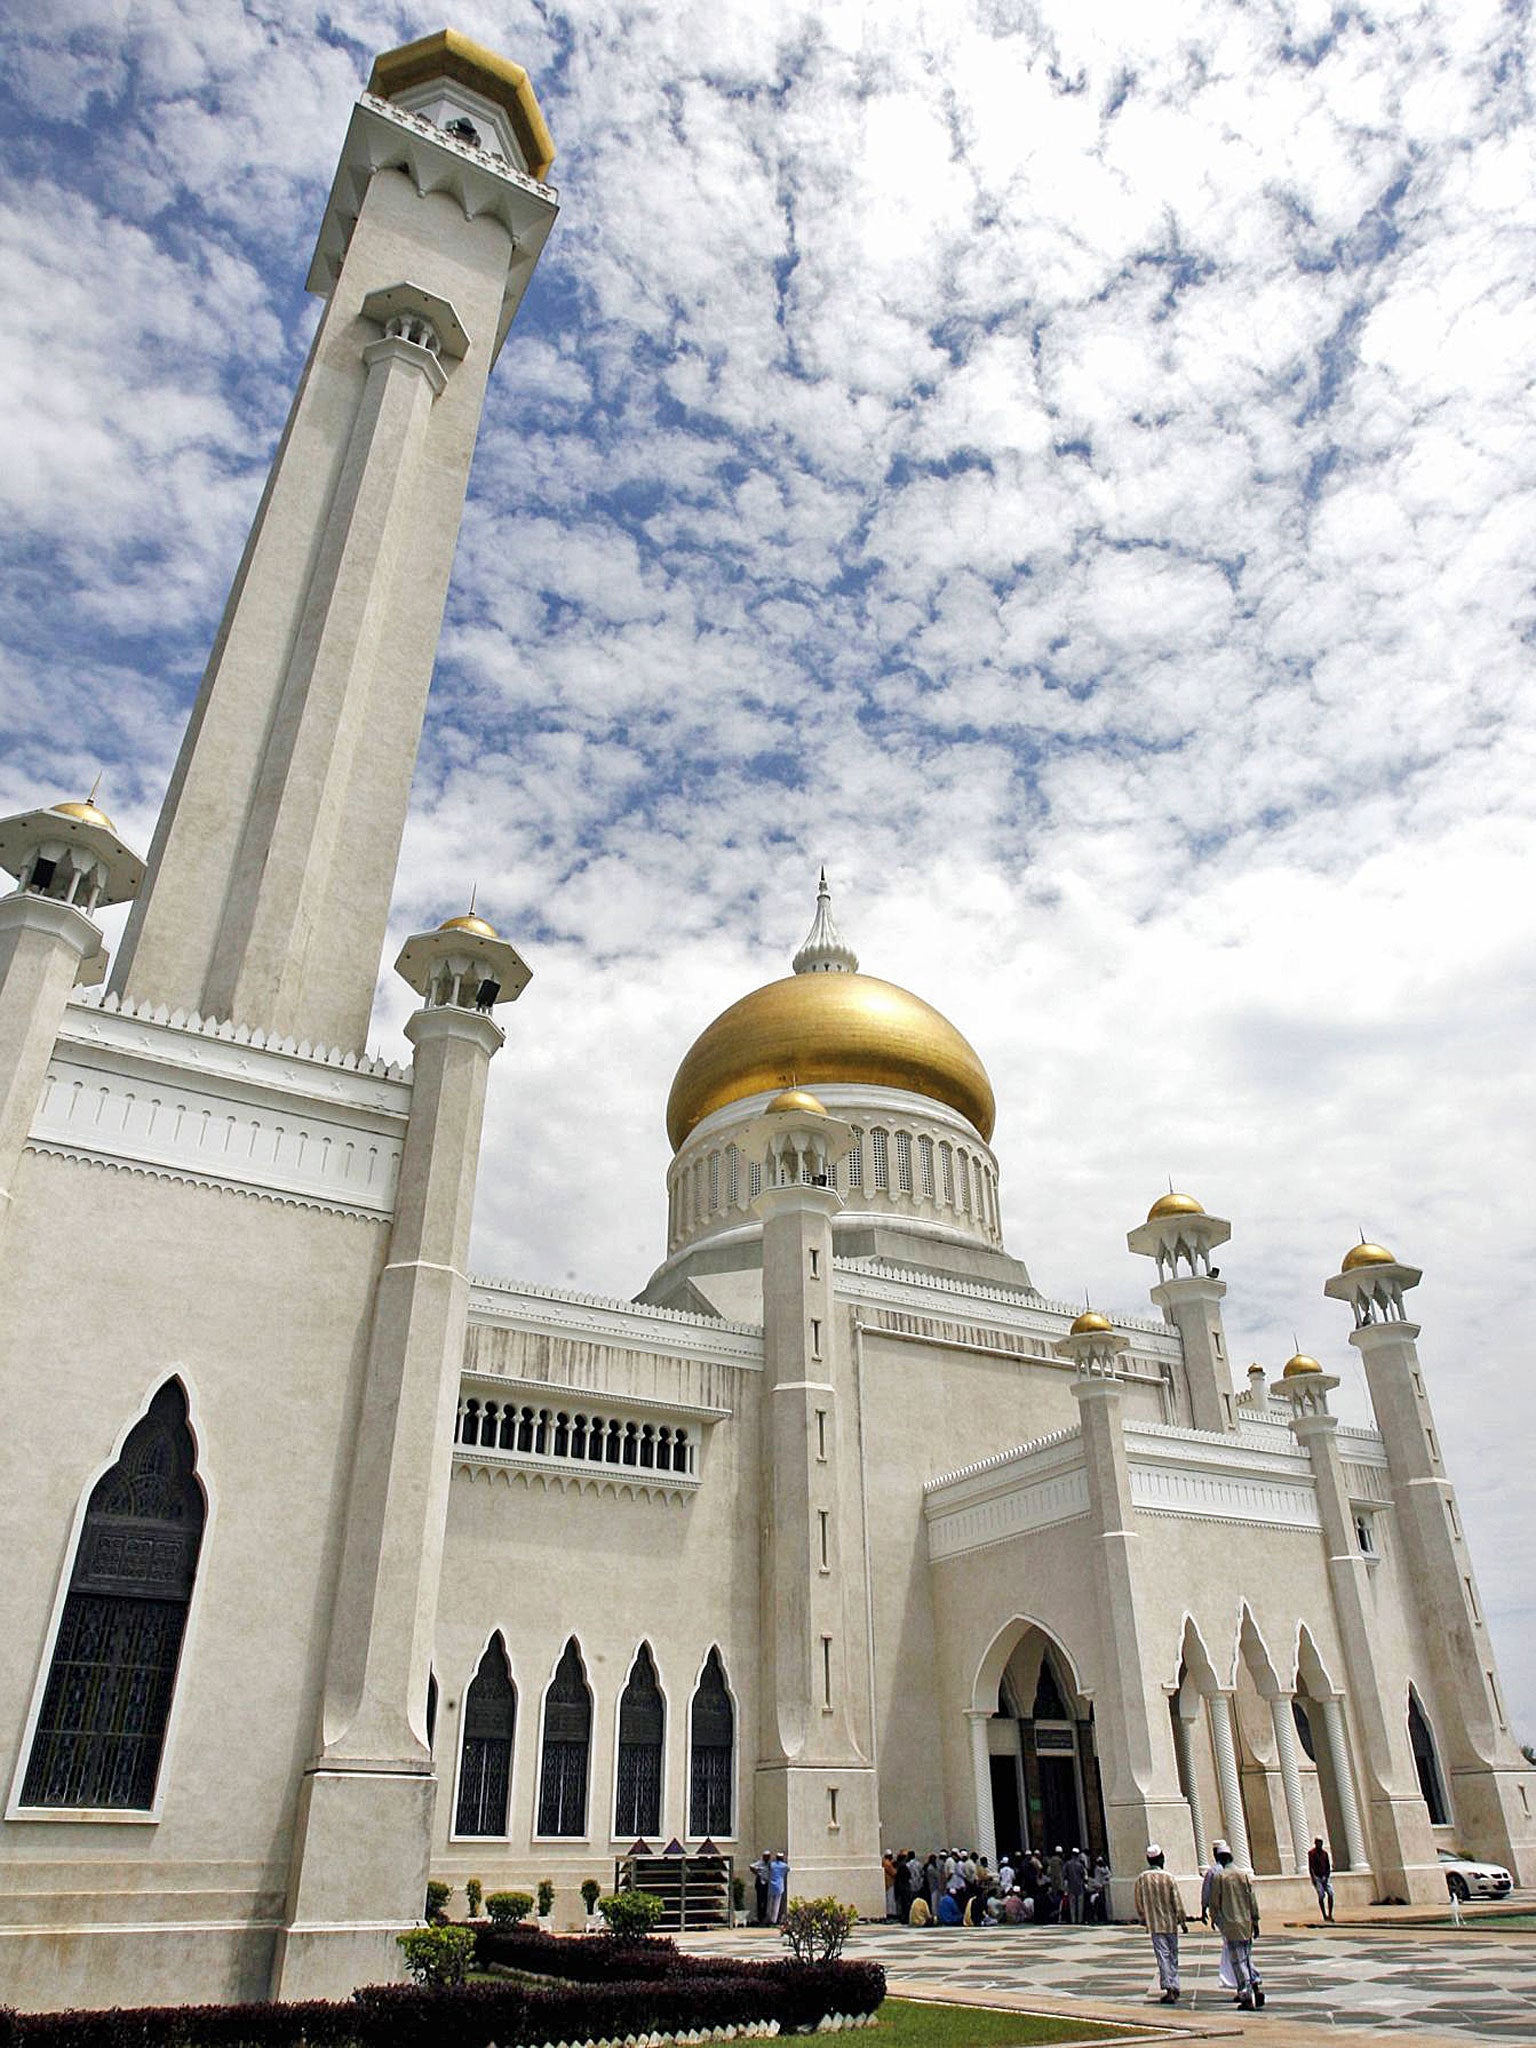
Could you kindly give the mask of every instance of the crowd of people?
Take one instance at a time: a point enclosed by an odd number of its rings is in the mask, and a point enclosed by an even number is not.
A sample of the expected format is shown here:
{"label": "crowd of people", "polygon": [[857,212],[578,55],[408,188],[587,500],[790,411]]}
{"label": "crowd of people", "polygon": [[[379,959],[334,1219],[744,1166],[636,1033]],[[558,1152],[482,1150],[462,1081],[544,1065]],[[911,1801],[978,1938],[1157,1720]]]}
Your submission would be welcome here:
{"label": "crowd of people", "polygon": [[1045,1855],[1032,1850],[1002,1855],[994,1872],[987,1857],[960,1847],[936,1850],[921,1860],[912,1848],[883,1856],[887,1920],[913,1925],[1083,1924],[1107,1919],[1107,1887],[1111,1871],[1102,1855],[1090,1859],[1078,1846],[1058,1846]]}

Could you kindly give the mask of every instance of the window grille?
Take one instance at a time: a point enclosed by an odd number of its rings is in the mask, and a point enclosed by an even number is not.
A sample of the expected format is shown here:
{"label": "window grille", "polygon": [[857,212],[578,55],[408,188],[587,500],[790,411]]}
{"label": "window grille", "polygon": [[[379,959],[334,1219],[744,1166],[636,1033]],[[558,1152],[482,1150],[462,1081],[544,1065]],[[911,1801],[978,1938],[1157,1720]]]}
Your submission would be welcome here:
{"label": "window grille", "polygon": [[718,1211],[720,1204],[720,1156],[718,1152],[711,1152],[708,1158],[708,1206],[711,1213]]}
{"label": "window grille", "polygon": [[740,1167],[741,1157],[738,1147],[732,1143],[726,1149],[728,1202],[730,1207],[734,1209],[740,1206]]}
{"label": "window grille", "polygon": [[920,1191],[923,1197],[932,1199],[935,1193],[933,1140],[923,1135],[918,1142],[919,1176]]}
{"label": "window grille", "polygon": [[864,1181],[864,1155],[863,1144],[864,1134],[862,1130],[855,1129],[853,1136],[853,1144],[848,1157],[848,1184],[850,1191],[863,1188]]}
{"label": "window grille", "polygon": [[591,1725],[591,1700],[576,1639],[572,1637],[567,1643],[545,1697],[543,1743],[538,1828],[539,1835],[579,1837],[584,1834]]}
{"label": "window grille", "polygon": [[889,1190],[888,1134],[882,1129],[876,1128],[872,1134],[873,1156],[873,1184],[876,1191]]}
{"label": "window grille", "polygon": [[762,1191],[762,1171],[761,1164],[753,1161],[749,1166],[748,1186],[749,1190],[749,1200],[755,1200]]}
{"label": "window grille", "polygon": [[499,1837],[506,1835],[516,1708],[516,1696],[502,1636],[497,1631],[488,1644],[464,1700],[459,1792],[455,1828],[458,1835]]}
{"label": "window grille", "polygon": [[690,1737],[691,1759],[690,1833],[695,1837],[728,1837],[732,1834],[734,1713],[717,1647],[711,1649],[692,1701]]}
{"label": "window grille", "polygon": [[143,1809],[152,1807],[206,1513],[182,1387],[173,1379],[162,1388],[128,1437],[119,1459],[90,1495],[24,1781],[21,1801],[25,1806]]}
{"label": "window grille", "polygon": [[955,1191],[952,1148],[946,1143],[940,1145],[940,1157],[942,1173],[943,1197],[945,1204],[952,1208],[955,1204]]}
{"label": "window grille", "polygon": [[956,1160],[959,1181],[960,1205],[963,1213],[969,1216],[971,1212],[971,1186],[968,1154],[962,1150],[957,1153]]}
{"label": "window grille", "polygon": [[912,1141],[909,1133],[900,1130],[896,1136],[898,1187],[901,1192],[911,1194],[913,1186],[912,1153]]}
{"label": "window grille", "polygon": [[1413,1757],[1421,1791],[1432,1826],[1448,1825],[1450,1817],[1446,1804],[1432,1733],[1415,1692],[1410,1687],[1408,1705],[1408,1729]]}
{"label": "window grille", "polygon": [[649,1645],[643,1643],[635,1658],[619,1707],[617,1789],[614,1835],[632,1840],[661,1833],[661,1786],[664,1733],[664,1704]]}

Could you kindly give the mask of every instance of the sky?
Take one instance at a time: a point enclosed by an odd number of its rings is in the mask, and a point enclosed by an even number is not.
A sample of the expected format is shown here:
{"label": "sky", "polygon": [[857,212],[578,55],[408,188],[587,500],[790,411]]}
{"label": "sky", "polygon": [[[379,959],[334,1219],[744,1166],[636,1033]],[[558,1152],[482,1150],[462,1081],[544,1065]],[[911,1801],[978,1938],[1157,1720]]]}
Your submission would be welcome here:
{"label": "sky", "polygon": [[[1423,1269],[1421,1347],[1519,1734],[1536,1741],[1533,1045],[1536,530],[1536,201],[1528,5],[1444,0],[1367,7],[1258,0],[826,0],[558,6],[468,0],[453,24],[528,66],[555,137],[562,212],[490,387],[381,973],[377,1045],[398,1058],[410,996],[386,971],[402,936],[463,906],[470,889],[535,970],[494,1071],[473,1255],[479,1271],[628,1296],[663,1256],[667,1086],[690,1041],[729,1001],[783,972],[810,921],[819,862],[865,967],[937,1001],[977,1047],[996,1085],[1005,1234],[1044,1292],[1143,1314],[1152,1273],[1124,1240],[1170,1178],[1234,1224],[1222,1261],[1230,1352],[1276,1372],[1297,1341],[1342,1377],[1345,1416],[1366,1415],[1345,1309],[1320,1290],[1362,1228]],[[348,111],[376,52],[443,24],[417,5],[55,0],[0,25],[6,299],[0,382],[0,809],[84,793],[95,774],[123,836],[144,847],[319,308],[301,289]]]}

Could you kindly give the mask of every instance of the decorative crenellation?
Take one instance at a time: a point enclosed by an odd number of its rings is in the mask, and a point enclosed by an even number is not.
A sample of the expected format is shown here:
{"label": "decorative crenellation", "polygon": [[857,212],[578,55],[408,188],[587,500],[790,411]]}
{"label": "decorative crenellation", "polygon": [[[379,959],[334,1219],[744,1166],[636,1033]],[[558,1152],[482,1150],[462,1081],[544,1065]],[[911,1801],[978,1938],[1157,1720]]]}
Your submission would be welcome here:
{"label": "decorative crenellation", "polygon": [[[881,1287],[846,1285],[842,1291],[853,1298],[895,1300],[923,1291],[993,1303],[1015,1312],[1002,1320],[1017,1327],[1032,1330],[1052,1340],[1061,1334],[1059,1322],[1071,1322],[1083,1306],[1050,1299],[1033,1290],[1010,1289],[964,1276],[912,1268],[876,1257],[858,1258],[838,1256],[834,1261],[836,1272],[850,1282],[871,1281],[886,1283]],[[1118,1314],[1112,1319],[1117,1330],[1139,1332],[1154,1341],[1136,1349],[1177,1358],[1180,1340],[1165,1321]]]}
{"label": "decorative crenellation", "polygon": [[274,1052],[289,1057],[343,1070],[407,1082],[410,1069],[354,1050],[312,1045],[309,1041],[266,1034],[262,1029],[150,1002],[92,988],[73,991],[69,1007],[114,1014],[178,1031]]}
{"label": "decorative crenellation", "polygon": [[393,101],[365,91],[359,95],[358,104],[405,126],[500,178],[516,184],[532,195],[553,203],[558,203],[558,189],[536,179],[501,155],[480,146],[461,133],[439,125]]}
{"label": "decorative crenellation", "polygon": [[935,1563],[1086,1516],[1091,1508],[1086,1469],[1080,1462],[1072,1470],[1019,1486],[951,1512],[928,1510],[928,1554]]}
{"label": "decorative crenellation", "polygon": [[925,1496],[934,1494],[959,1482],[996,1470],[1014,1461],[1026,1459],[1046,1450],[1079,1439],[1080,1427],[1073,1425],[974,1462],[926,1482],[924,1486]]}

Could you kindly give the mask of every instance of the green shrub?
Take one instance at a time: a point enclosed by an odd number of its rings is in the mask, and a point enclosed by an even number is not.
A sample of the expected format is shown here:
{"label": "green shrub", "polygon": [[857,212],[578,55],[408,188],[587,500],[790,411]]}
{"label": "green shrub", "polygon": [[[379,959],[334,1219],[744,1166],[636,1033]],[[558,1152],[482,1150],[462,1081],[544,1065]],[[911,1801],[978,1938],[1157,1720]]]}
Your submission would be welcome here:
{"label": "green shrub", "polygon": [[404,1954],[406,1967],[414,1982],[425,1987],[442,1988],[463,1983],[467,1963],[474,1949],[475,1937],[473,1930],[459,1925],[408,1930],[397,1935],[396,1939]]}
{"label": "green shrub", "polygon": [[545,1879],[538,1882],[537,1889],[538,1913],[542,1916],[547,1916],[551,1913],[555,1894],[555,1887],[552,1880]]}
{"label": "green shrub", "polygon": [[599,1910],[606,1922],[610,1934],[621,1939],[640,1939],[650,1934],[665,1910],[664,1901],[656,1895],[640,1890],[615,1893],[599,1900]]}
{"label": "green shrub", "polygon": [[478,1877],[471,1877],[466,1880],[465,1888],[467,1904],[467,1914],[470,1919],[480,1918],[483,1898],[483,1883]]}
{"label": "green shrub", "polygon": [[788,1901],[781,1924],[783,1938],[795,1962],[803,1964],[818,1964],[836,1961],[841,1954],[848,1934],[858,1919],[857,1909],[828,1896],[812,1900],[797,1898]]}
{"label": "green shrub", "polygon": [[596,1904],[601,1892],[600,1882],[592,1877],[581,1882],[580,1891],[586,1911],[589,1916],[596,1910]]}
{"label": "green shrub", "polygon": [[444,1881],[429,1880],[426,1889],[424,1916],[429,1925],[436,1924],[446,1918],[446,1909],[453,1887]]}
{"label": "green shrub", "polygon": [[510,1891],[490,1893],[484,1903],[494,1928],[510,1928],[523,1921],[532,1909],[534,1901],[531,1895],[521,1892]]}

